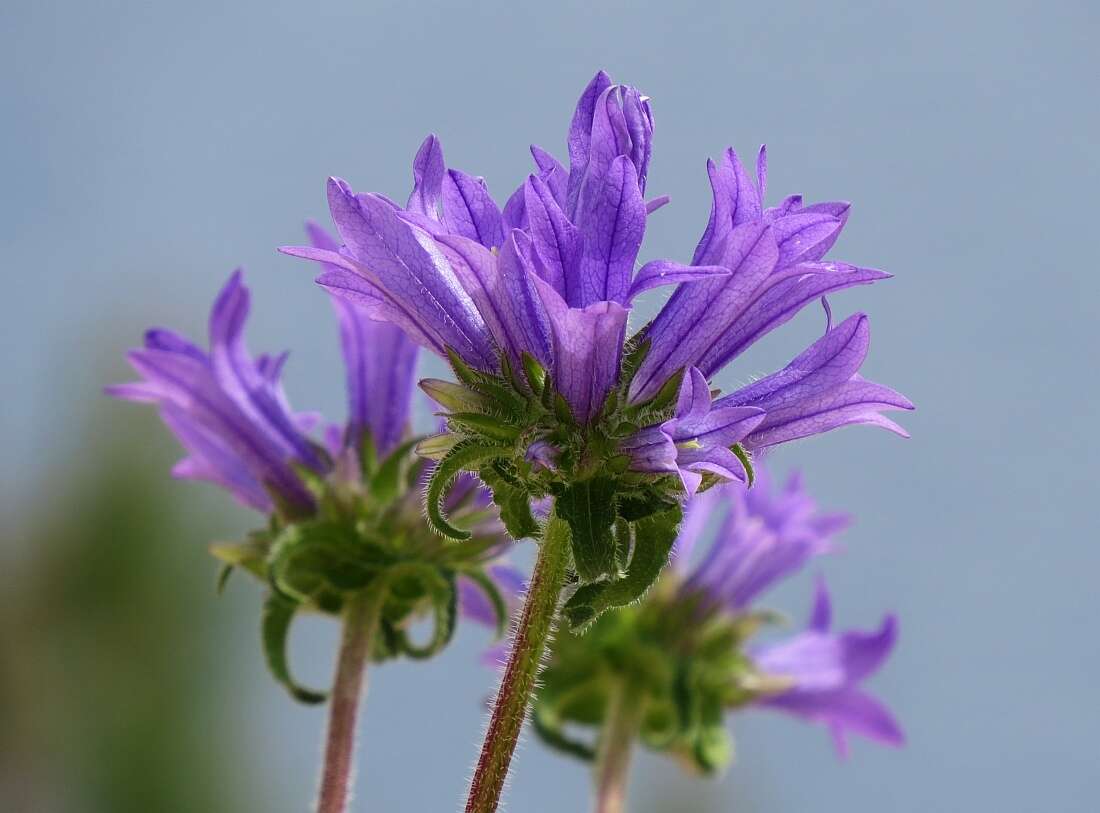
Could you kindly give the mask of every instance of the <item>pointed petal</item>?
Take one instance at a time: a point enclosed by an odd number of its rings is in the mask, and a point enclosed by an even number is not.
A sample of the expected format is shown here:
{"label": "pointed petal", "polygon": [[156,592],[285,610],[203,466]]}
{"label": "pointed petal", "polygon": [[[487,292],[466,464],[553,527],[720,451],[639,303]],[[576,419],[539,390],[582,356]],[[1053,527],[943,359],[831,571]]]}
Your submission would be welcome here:
{"label": "pointed petal", "polygon": [[445,170],[444,158],[440,141],[434,134],[430,134],[421,145],[414,159],[413,166],[414,186],[406,205],[407,209],[437,222],[440,218],[440,208],[442,201],[442,187]]}
{"label": "pointed petal", "polygon": [[730,276],[681,285],[665,305],[645,333],[652,345],[630,388],[630,402],[637,403],[652,398],[668,378],[684,367],[696,365],[721,338],[730,325],[734,324],[754,297],[758,288],[773,271],[779,253],[770,229],[763,222],[746,223],[729,233],[717,264],[730,269]]}
{"label": "pointed petal", "polygon": [[804,263],[794,267],[798,272],[767,287],[737,321],[732,325],[699,361],[700,368],[708,375],[715,374],[766,334],[789,321],[807,305],[826,295],[852,286],[868,284],[889,278],[888,274],[875,269],[854,267],[843,263]]}
{"label": "pointed petal", "polygon": [[583,307],[599,301],[625,302],[636,260],[644,234],[646,214],[636,171],[629,158],[621,156],[613,159],[605,176],[592,180],[577,219],[577,225],[584,239],[579,274],[566,277],[567,300],[572,307]]}
{"label": "pointed petal", "polygon": [[443,221],[452,232],[475,240],[488,248],[499,247],[504,241],[503,222],[501,211],[489,193],[484,181],[451,168],[443,177]]}
{"label": "pointed petal", "polygon": [[737,226],[761,219],[762,215],[761,199],[756,186],[751,180],[735,151],[730,148],[724,153],[720,165],[708,160],[707,168],[712,188],[713,200],[710,219],[693,256],[692,265],[713,264],[723,250],[723,244],[728,236]]}
{"label": "pointed petal", "polygon": [[670,284],[702,281],[731,275],[730,269],[717,265],[705,266],[692,266],[684,265],[668,260],[656,260],[645,264],[638,272],[630,286],[625,301],[629,303],[638,295],[650,289]]}
{"label": "pointed petal", "polygon": [[583,236],[565,216],[558,205],[548,184],[539,177],[530,176],[524,188],[526,210],[528,214],[530,235],[540,261],[539,275],[550,284],[564,297],[566,293],[566,278],[577,278],[583,245]]}
{"label": "pointed petal", "polygon": [[435,242],[427,233],[403,220],[388,203],[372,195],[355,196],[344,182],[333,179],[329,185],[330,209],[348,253],[356,263],[355,270],[384,293],[390,304],[434,340],[432,344],[452,347],[464,360],[481,370],[495,369],[496,360],[490,335],[484,321]]}

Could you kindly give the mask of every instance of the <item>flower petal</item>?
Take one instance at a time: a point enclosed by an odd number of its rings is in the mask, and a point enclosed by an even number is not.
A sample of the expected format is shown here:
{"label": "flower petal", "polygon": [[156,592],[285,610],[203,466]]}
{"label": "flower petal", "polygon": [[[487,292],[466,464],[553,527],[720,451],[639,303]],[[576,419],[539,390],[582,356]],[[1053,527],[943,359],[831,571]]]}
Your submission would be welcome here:
{"label": "flower petal", "polygon": [[504,241],[503,221],[501,211],[491,196],[483,179],[474,177],[452,168],[443,176],[442,195],[443,221],[452,232],[475,240],[488,248],[499,247]]}

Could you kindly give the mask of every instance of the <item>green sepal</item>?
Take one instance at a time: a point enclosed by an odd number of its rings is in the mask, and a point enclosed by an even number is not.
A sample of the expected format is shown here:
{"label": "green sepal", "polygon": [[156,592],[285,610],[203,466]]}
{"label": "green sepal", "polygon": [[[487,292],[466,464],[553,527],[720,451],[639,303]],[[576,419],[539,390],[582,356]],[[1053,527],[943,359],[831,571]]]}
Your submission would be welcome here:
{"label": "green sepal", "polygon": [[445,408],[454,411],[483,411],[493,406],[491,400],[481,393],[463,385],[438,379],[429,379],[420,380],[419,386],[430,398]]}
{"label": "green sepal", "polygon": [[460,436],[450,433],[443,433],[429,436],[419,441],[416,446],[415,451],[417,455],[423,458],[434,460],[440,460],[461,440]]}
{"label": "green sepal", "polygon": [[620,386],[623,393],[628,391],[635,375],[647,356],[652,346],[651,338],[646,337],[636,342],[636,337],[644,332],[644,327],[635,338],[629,341],[624,356],[621,369]]}
{"label": "green sepal", "polygon": [[741,443],[737,443],[730,447],[731,451],[736,455],[741,462],[745,470],[747,477],[747,487],[752,487],[755,480],[755,473],[751,454],[745,448]]}
{"label": "green sepal", "polygon": [[565,398],[559,392],[554,392],[553,395],[552,407],[556,417],[562,424],[569,426],[573,426],[576,422],[571,409]]}
{"label": "green sepal", "polygon": [[520,430],[493,416],[472,412],[452,412],[444,415],[450,424],[456,425],[460,428],[475,432],[495,441],[507,443],[513,443],[519,436]]}
{"label": "green sepal", "polygon": [[[265,579],[266,567],[265,562],[270,546],[270,541],[266,532],[253,532],[245,542],[233,543],[214,543],[207,548],[212,555],[230,569],[241,567],[261,579]],[[223,569],[219,579],[218,592],[220,593],[228,576]]]}
{"label": "green sepal", "polygon": [[616,484],[614,480],[604,477],[597,477],[567,485],[556,498],[554,511],[569,524],[574,565],[581,582],[586,583],[615,576],[618,571],[615,559],[615,543],[612,533],[616,515]]}
{"label": "green sepal", "polygon": [[370,494],[380,503],[388,504],[398,497],[401,492],[405,479],[402,475],[413,460],[410,455],[411,450],[419,444],[422,438],[414,437],[398,446],[381,464],[370,478],[369,485]]}
{"label": "green sepal", "polygon": [[502,385],[500,378],[476,371],[463,361],[453,348],[447,347],[446,352],[451,368],[455,375],[461,382],[489,399],[496,409],[518,414],[522,413],[525,403],[507,386]]}
{"label": "green sepal", "polygon": [[361,480],[367,483],[371,478],[377,465],[377,450],[372,433],[365,428],[361,428],[358,443],[358,456]]}
{"label": "green sepal", "polygon": [[532,392],[537,395],[541,395],[545,387],[547,376],[547,371],[536,358],[528,352],[524,351],[521,355],[521,362],[526,380]]}
{"label": "green sepal", "polygon": [[734,747],[732,737],[721,722],[705,725],[697,732],[693,750],[693,756],[697,767],[706,775],[714,775],[724,770],[732,762],[734,754]]}
{"label": "green sepal", "polygon": [[669,407],[675,402],[685,373],[684,369],[680,369],[664,383],[654,398],[647,406],[650,412],[659,412]]}
{"label": "green sepal", "polygon": [[458,444],[440,460],[431,474],[425,493],[426,512],[430,526],[443,536],[458,540],[467,540],[472,535],[469,531],[457,528],[450,524],[444,516],[441,503],[446,490],[462,470],[477,470],[480,464],[492,459],[504,456],[509,451],[506,447],[468,443],[464,442]]}
{"label": "green sepal", "polygon": [[500,518],[510,536],[516,540],[536,536],[539,531],[539,526],[530,509],[530,495],[512,478],[507,477],[501,466],[491,465],[483,467],[479,470],[479,477],[492,492],[494,503],[499,510]]}
{"label": "green sepal", "polygon": [[639,599],[657,579],[666,564],[682,518],[682,511],[678,505],[668,510],[645,517],[634,524],[634,539],[633,554],[624,576],[614,581],[585,585],[579,588],[563,607],[563,613],[572,629],[576,630],[591,622],[608,609],[628,605]]}
{"label": "green sepal", "polygon": [[290,624],[300,605],[274,593],[265,600],[262,618],[262,642],[267,665],[273,677],[288,690],[292,697],[305,704],[319,704],[326,700],[327,694],[306,688],[295,682],[290,674],[286,650]]}

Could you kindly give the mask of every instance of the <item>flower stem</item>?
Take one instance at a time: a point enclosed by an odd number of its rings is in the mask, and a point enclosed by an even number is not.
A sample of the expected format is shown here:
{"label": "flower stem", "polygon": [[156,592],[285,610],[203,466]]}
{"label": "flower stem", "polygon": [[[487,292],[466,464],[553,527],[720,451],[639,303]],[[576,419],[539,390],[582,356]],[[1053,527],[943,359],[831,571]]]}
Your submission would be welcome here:
{"label": "flower stem", "polygon": [[511,760],[534,688],[543,653],[552,631],[569,557],[569,529],[565,521],[552,514],[546,526],[520,620],[515,629],[509,658],[498,692],[468,797],[465,813],[493,813],[497,807]]}
{"label": "flower stem", "polygon": [[360,700],[365,691],[365,678],[366,666],[385,596],[385,586],[373,585],[350,599],[345,607],[341,643],[331,700],[323,770],[316,813],[345,813],[350,794],[355,743],[355,732]]}
{"label": "flower stem", "polygon": [[625,680],[612,694],[601,735],[597,757],[595,776],[596,795],[594,813],[624,813],[627,792],[629,764],[633,742],[638,732],[644,710],[642,701]]}

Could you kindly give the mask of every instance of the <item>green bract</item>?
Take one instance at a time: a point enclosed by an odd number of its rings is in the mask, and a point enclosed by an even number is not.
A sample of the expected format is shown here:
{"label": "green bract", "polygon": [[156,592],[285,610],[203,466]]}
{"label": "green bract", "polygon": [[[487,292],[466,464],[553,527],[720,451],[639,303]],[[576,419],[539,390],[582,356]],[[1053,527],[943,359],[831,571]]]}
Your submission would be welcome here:
{"label": "green bract", "polygon": [[[499,550],[503,536],[491,531],[480,533],[475,529],[492,521],[496,513],[476,504],[473,488],[451,511],[468,531],[461,531],[470,539],[459,545],[428,531],[419,507],[419,488],[426,465],[410,453],[415,441],[409,441],[380,462],[368,447],[357,456],[365,463],[350,476],[337,465],[338,474],[326,479],[303,471],[302,475],[318,507],[314,515],[289,519],[284,511],[273,515],[267,528],[253,532],[241,543],[212,545],[211,554],[226,564],[218,583],[221,590],[233,569],[242,568],[270,585],[262,620],[263,645],[270,670],[295,698],[311,704],[325,700],[326,694],[301,687],[292,679],[285,652],[291,621],[300,610],[340,615],[350,598],[368,591],[382,592],[379,635],[375,636],[371,656],[376,662],[403,655],[415,658],[430,657],[444,647],[454,634],[457,600],[456,577],[462,575],[474,581],[490,600],[502,633],[508,618],[508,606],[484,568]],[[429,616],[433,621],[432,632],[425,643],[415,643],[408,634],[410,624]]]}
{"label": "green bract", "polygon": [[422,388],[444,407],[448,431],[419,442],[417,453],[438,461],[425,492],[427,517],[438,533],[453,539],[466,539],[470,534],[453,526],[441,507],[449,485],[461,471],[475,472],[491,490],[505,526],[513,538],[538,537],[539,527],[529,507],[535,500],[552,499],[555,513],[568,523],[576,589],[563,608],[564,616],[574,630],[589,623],[611,608],[626,605],[638,599],[652,585],[667,560],[681,517],[681,484],[674,475],[630,471],[630,460],[620,449],[621,442],[643,428],[671,418],[681,376],[673,376],[651,401],[628,406],[626,396],[634,373],[646,354],[646,343],[628,347],[617,387],[612,390],[597,415],[585,425],[577,422],[563,396],[555,391],[546,370],[530,354],[523,354],[519,371],[502,355],[500,375],[475,371],[452,352],[448,354],[458,384],[432,379],[421,382]]}

